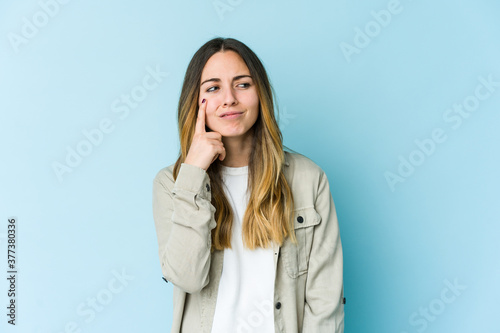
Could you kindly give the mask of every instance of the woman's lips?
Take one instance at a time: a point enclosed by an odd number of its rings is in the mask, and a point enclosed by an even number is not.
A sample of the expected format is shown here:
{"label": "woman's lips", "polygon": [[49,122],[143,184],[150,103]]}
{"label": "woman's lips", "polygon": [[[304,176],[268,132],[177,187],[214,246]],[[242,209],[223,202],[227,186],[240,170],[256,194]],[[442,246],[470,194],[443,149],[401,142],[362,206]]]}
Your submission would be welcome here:
{"label": "woman's lips", "polygon": [[233,114],[221,116],[221,118],[226,119],[232,119],[237,118],[243,114],[241,113],[236,113],[234,114]]}

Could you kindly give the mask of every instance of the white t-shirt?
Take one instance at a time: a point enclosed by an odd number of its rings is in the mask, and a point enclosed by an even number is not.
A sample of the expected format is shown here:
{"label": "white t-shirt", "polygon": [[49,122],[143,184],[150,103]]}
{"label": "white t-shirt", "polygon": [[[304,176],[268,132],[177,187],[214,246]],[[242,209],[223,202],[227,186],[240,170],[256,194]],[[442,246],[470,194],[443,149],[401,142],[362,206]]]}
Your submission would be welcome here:
{"label": "white t-shirt", "polygon": [[272,247],[265,249],[259,247],[253,250],[243,247],[242,228],[242,221],[248,202],[247,186],[248,172],[248,166],[240,167],[233,167],[221,166],[224,190],[234,212],[231,243],[232,249],[225,248],[222,273],[219,286],[212,329],[211,333],[274,333],[274,288],[275,274],[273,252]]}

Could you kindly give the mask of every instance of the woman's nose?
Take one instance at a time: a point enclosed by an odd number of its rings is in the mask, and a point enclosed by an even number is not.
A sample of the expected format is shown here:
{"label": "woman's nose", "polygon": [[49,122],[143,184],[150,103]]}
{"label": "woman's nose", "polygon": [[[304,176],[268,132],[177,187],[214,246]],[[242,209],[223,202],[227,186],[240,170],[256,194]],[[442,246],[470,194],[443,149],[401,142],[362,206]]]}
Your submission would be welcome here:
{"label": "woman's nose", "polygon": [[229,88],[225,90],[225,93],[223,97],[223,105],[226,106],[232,105],[237,103],[237,100],[235,94],[233,90]]}

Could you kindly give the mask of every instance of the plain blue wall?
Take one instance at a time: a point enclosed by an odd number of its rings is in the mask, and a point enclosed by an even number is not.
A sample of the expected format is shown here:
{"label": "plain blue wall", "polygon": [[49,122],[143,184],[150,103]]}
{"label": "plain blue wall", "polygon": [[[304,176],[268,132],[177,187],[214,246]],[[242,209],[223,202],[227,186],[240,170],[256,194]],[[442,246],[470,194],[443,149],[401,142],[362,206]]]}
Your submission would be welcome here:
{"label": "plain blue wall", "polygon": [[[265,64],[277,94],[285,145],[310,157],[327,172],[339,218],[345,259],[346,333],[383,332],[500,332],[496,318],[500,293],[499,232],[500,49],[500,4],[496,1],[375,1],[356,3],[341,0],[313,2],[221,0],[209,1],[24,1],[3,0],[0,5],[1,212],[0,251],[6,253],[7,217],[18,217],[17,327],[6,324],[7,280],[1,279],[1,332],[59,333],[72,326],[84,332],[170,332],[173,286],[162,281],[152,211],[152,180],[158,170],[174,162],[178,153],[176,108],[184,74],[192,55],[203,43],[216,36],[238,38],[255,51]],[[84,133],[97,128],[106,133],[89,145]],[[69,151],[79,149],[87,155],[82,158],[66,160]],[[147,81],[150,90],[144,90],[143,79],[156,70],[156,81]],[[137,101],[127,106],[121,96],[133,93]],[[7,271],[6,255],[0,265]]]}

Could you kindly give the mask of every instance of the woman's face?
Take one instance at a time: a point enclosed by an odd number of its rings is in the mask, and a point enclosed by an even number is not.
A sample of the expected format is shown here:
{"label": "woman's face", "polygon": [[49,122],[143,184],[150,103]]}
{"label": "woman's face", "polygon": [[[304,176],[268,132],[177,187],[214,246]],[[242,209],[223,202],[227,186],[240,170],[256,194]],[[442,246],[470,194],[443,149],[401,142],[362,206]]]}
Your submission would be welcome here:
{"label": "woman's face", "polygon": [[[209,58],[202,72],[201,81],[199,103],[205,98],[207,103],[205,124],[211,130],[219,133],[224,137],[237,137],[245,135],[252,127],[255,123],[258,116],[259,108],[259,101],[257,91],[253,80],[250,76],[249,70],[242,58],[234,51],[227,50],[223,52],[218,52]],[[242,114],[230,117],[221,115],[227,112],[237,112]]]}

